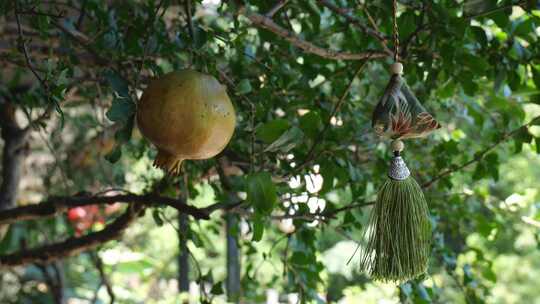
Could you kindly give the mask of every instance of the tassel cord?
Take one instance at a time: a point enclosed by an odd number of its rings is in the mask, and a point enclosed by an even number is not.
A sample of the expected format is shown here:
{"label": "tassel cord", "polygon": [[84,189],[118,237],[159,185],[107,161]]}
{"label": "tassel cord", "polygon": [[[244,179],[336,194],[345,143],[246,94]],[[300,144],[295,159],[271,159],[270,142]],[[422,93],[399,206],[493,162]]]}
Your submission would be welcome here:
{"label": "tassel cord", "polygon": [[397,19],[397,0],[393,0],[393,27],[394,57],[394,62],[398,63],[399,59],[399,39],[398,34],[399,34],[398,30]]}

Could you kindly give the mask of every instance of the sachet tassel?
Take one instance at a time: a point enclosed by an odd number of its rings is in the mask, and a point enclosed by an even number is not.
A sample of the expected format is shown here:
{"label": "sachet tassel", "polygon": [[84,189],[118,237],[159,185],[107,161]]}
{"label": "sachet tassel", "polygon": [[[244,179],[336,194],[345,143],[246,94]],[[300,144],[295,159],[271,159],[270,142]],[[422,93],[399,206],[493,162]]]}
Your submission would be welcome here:
{"label": "sachet tassel", "polygon": [[366,231],[368,242],[361,260],[361,268],[370,274],[373,279],[382,281],[403,282],[414,278],[426,272],[430,251],[431,228],[427,203],[421,188],[411,175],[400,154],[403,145],[401,140],[392,145],[396,148],[391,163],[387,180],[379,190],[376,202],[369,221],[369,227]]}

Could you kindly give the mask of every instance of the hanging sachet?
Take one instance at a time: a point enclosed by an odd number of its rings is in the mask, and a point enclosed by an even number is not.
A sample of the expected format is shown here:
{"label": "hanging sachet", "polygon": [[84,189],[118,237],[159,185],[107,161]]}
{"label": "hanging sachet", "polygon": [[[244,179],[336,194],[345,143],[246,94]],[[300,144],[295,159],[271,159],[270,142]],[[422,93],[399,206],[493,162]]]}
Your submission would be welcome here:
{"label": "hanging sachet", "polygon": [[368,243],[363,249],[360,266],[365,271],[375,280],[398,282],[403,282],[417,277],[426,272],[431,249],[431,226],[427,202],[420,186],[411,175],[406,163],[401,156],[404,146],[402,139],[416,138],[426,136],[432,131],[440,128],[439,123],[428,113],[409,88],[402,76],[403,66],[399,61],[396,13],[398,1],[394,0],[394,62],[391,66],[391,78],[382,96],[374,110],[372,118],[372,125],[376,134],[387,139],[392,139],[391,148],[393,154],[385,183],[380,187],[375,204],[370,216],[369,224],[364,231]]}

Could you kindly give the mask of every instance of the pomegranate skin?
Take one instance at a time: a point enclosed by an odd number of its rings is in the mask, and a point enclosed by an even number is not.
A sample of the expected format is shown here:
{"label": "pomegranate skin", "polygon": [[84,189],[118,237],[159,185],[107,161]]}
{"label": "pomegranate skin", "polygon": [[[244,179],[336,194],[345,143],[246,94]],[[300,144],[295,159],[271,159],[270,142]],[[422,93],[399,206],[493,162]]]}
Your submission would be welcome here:
{"label": "pomegranate skin", "polygon": [[137,124],[142,134],[158,148],[158,154],[153,164],[172,174],[178,174],[183,160],[208,159],[221,152],[226,146],[233,135],[236,121],[235,110],[224,88],[214,77],[192,70],[181,70],[166,74],[157,79],[154,79],[144,91],[137,108]]}

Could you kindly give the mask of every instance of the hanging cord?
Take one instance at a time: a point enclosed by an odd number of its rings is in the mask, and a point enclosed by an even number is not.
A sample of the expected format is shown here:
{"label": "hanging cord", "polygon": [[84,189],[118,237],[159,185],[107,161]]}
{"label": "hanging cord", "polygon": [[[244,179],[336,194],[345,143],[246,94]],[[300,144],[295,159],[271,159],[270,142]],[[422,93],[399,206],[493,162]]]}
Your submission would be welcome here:
{"label": "hanging cord", "polygon": [[398,62],[399,60],[399,39],[398,34],[397,15],[397,0],[393,0],[393,27],[394,57],[394,62]]}
{"label": "hanging cord", "polygon": [[391,70],[392,74],[397,74],[401,75],[403,72],[403,66],[399,61],[399,41],[397,19],[397,0],[393,0],[393,34],[394,58],[394,62],[391,66],[390,70]]}

